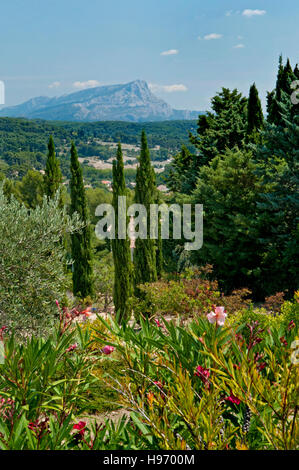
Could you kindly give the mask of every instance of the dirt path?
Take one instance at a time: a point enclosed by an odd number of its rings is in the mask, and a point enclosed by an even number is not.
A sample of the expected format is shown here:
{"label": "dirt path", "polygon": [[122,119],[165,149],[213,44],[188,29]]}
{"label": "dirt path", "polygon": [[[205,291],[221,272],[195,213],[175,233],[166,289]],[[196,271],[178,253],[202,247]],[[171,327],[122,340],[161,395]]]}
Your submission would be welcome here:
{"label": "dirt path", "polygon": [[124,409],[119,409],[121,410],[112,411],[99,414],[95,414],[91,415],[89,414],[80,416],[80,420],[84,420],[87,424],[91,424],[95,421],[99,424],[104,424],[107,419],[111,420],[115,423],[119,421],[123,416],[126,416],[129,420],[130,412],[131,411]]}

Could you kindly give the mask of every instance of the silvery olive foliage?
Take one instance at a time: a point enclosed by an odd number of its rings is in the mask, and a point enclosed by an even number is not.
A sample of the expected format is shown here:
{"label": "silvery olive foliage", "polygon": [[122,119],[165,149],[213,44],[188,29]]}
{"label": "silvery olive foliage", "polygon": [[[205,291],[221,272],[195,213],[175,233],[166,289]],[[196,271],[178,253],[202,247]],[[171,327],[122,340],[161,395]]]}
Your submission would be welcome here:
{"label": "silvery olive foliage", "polygon": [[63,239],[66,233],[71,233],[81,229],[83,225],[76,214],[71,218],[64,209],[59,208],[59,193],[53,200],[49,200],[45,196],[41,205],[29,210],[12,196],[9,200],[4,195],[0,186],[0,323],[12,328],[18,333],[25,334],[38,333],[43,334],[48,331],[57,312],[55,301],[64,295],[67,280],[66,255]]}

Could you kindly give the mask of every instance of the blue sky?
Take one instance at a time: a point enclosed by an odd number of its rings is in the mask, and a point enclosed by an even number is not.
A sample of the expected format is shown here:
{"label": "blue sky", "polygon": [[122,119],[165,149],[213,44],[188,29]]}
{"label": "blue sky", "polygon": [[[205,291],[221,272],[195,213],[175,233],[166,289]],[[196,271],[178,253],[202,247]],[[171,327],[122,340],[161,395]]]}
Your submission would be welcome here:
{"label": "blue sky", "polygon": [[1,55],[0,80],[4,80],[6,91],[6,105],[18,104],[32,97],[42,95],[53,96],[71,92],[98,84],[124,83],[139,78],[150,83],[153,91],[174,107],[199,110],[208,108],[211,97],[224,86],[237,89],[247,94],[250,86],[255,80],[264,102],[266,91],[274,87],[279,53],[290,58],[294,66],[299,60],[299,0],[293,0],[84,0],[6,0],[0,4],[0,47]]}

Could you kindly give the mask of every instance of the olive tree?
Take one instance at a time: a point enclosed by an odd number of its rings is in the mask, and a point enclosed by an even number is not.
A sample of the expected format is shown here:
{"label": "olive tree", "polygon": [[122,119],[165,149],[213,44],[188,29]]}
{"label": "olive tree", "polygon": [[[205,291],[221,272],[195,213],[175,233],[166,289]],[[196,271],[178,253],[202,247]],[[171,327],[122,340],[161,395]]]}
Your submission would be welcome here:
{"label": "olive tree", "polygon": [[32,209],[27,208],[13,197],[7,200],[0,185],[0,323],[5,325],[23,334],[30,334],[34,332],[45,333],[51,326],[57,310],[55,299],[61,299],[64,294],[67,281],[66,258],[65,247],[61,241],[66,233],[71,233],[81,229],[83,225],[80,221],[77,214],[71,217],[67,215],[66,210],[59,207],[59,193],[52,201],[44,197],[42,204]]}

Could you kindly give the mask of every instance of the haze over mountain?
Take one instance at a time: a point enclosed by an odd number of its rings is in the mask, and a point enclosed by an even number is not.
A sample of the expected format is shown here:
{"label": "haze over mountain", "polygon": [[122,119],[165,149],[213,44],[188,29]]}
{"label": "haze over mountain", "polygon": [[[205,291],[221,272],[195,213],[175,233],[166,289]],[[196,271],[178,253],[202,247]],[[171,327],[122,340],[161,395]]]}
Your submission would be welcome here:
{"label": "haze over mountain", "polygon": [[172,109],[170,105],[153,94],[145,81],[137,80],[126,84],[103,86],[91,88],[58,97],[51,98],[44,96],[33,98],[19,105],[3,108],[0,112],[0,116],[4,117],[23,117],[35,119],[38,118],[48,120],[79,121],[117,121],[117,120],[134,122],[188,119],[196,119],[200,112],[196,111],[178,110]]}

